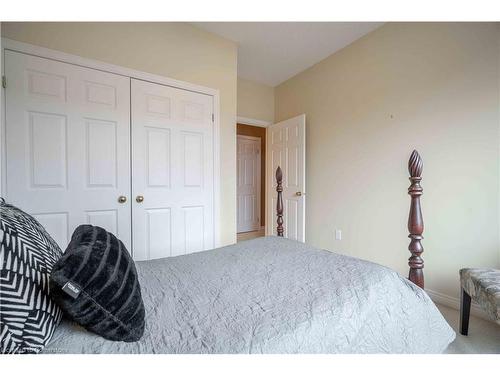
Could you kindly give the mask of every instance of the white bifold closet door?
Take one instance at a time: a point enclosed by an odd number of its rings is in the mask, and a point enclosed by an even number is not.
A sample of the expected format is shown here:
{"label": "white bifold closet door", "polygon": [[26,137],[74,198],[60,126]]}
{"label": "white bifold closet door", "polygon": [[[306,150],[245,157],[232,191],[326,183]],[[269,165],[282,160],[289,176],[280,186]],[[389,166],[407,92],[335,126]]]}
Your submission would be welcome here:
{"label": "white bifold closet door", "polygon": [[87,223],[101,226],[118,236],[130,250],[131,242],[131,210],[129,202],[120,203],[118,197],[130,197],[130,78],[7,50],[5,54],[5,72],[8,82],[6,97],[6,157],[5,196],[7,200],[36,217],[64,250],[74,229],[80,224]]}
{"label": "white bifold closet door", "polygon": [[214,248],[214,216],[213,198],[214,192],[213,175],[213,97],[206,95],[148,82],[132,79],[131,84],[132,154],[132,195],[133,199],[132,216],[134,259],[140,260],[179,255]]}

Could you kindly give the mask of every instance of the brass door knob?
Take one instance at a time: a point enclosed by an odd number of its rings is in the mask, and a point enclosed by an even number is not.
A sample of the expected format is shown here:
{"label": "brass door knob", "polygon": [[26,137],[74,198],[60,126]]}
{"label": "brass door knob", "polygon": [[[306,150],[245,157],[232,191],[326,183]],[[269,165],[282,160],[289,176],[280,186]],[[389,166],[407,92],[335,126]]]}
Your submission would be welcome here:
{"label": "brass door knob", "polygon": [[139,194],[136,198],[136,202],[138,203],[142,203],[144,201],[144,197],[140,195]]}
{"label": "brass door knob", "polygon": [[298,196],[302,196],[302,192],[299,191],[295,193],[297,197]]}
{"label": "brass door knob", "polygon": [[126,202],[127,200],[126,196],[119,196],[118,198],[118,202],[122,204]]}

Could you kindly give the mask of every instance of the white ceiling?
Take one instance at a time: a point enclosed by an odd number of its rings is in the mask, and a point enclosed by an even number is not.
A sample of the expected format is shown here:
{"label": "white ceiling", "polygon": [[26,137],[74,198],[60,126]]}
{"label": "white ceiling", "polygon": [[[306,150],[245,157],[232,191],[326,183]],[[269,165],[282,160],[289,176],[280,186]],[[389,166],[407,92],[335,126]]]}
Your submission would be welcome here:
{"label": "white ceiling", "polygon": [[366,34],[381,26],[384,23],[352,22],[345,23],[341,22],[198,22],[193,24],[198,27],[238,43],[238,76],[243,78],[272,86],[276,86],[291,77],[304,70],[351,43]]}

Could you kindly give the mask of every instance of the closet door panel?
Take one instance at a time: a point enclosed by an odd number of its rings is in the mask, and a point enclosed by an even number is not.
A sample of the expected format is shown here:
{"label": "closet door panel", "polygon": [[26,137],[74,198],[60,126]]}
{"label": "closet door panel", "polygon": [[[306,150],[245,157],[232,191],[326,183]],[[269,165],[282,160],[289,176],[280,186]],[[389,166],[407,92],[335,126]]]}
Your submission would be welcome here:
{"label": "closet door panel", "polygon": [[134,199],[132,212],[134,253],[134,259],[140,260],[179,255],[213,248],[213,131],[212,114],[213,106],[212,97],[170,87],[132,79],[132,188]]}
{"label": "closet door panel", "polygon": [[118,202],[118,196],[130,197],[130,78],[11,51],[5,51],[5,72],[9,82],[6,92],[6,194],[7,200],[36,216],[54,237],[64,251],[73,231],[78,225],[86,223],[103,226],[115,234],[130,248],[131,244],[131,220],[130,199],[123,203]]}

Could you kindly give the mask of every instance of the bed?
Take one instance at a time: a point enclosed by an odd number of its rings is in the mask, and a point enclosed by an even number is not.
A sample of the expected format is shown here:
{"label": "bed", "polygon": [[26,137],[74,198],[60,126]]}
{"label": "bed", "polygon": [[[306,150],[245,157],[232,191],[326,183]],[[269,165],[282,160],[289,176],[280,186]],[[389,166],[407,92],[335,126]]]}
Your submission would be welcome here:
{"label": "bed", "polygon": [[423,222],[420,207],[422,160],[415,150],[409,160],[411,205],[408,224],[410,241],[409,279],[404,278],[391,269],[366,261],[314,248],[309,245],[283,238],[282,169],[277,170],[277,236],[264,237],[208,251],[151,261],[136,262],[146,311],[146,329],[141,341],[130,343],[108,341],[66,320],[58,327],[44,353],[441,353],[456,336],[424,290],[422,247]]}

